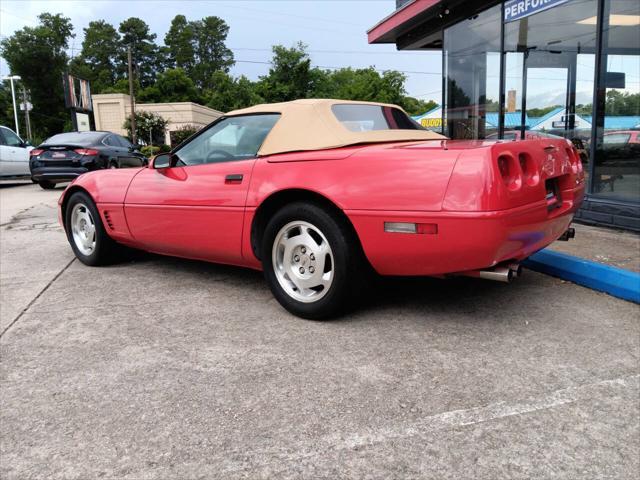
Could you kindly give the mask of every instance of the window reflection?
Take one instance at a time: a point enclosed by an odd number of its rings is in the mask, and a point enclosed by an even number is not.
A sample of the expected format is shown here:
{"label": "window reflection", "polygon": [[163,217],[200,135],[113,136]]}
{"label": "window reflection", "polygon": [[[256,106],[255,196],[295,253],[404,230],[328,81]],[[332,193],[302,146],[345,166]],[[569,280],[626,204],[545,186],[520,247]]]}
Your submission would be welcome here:
{"label": "window reflection", "polygon": [[612,199],[636,201],[640,192],[640,26],[638,22],[640,15],[640,4],[635,0],[606,0],[605,7],[606,16],[603,26],[602,60],[604,67],[598,93],[599,99],[595,120],[596,134],[595,168],[593,182],[593,194]]}
{"label": "window reflection", "polygon": [[487,121],[488,112],[497,117],[499,96],[500,45],[501,5],[497,5],[473,17],[444,30],[444,46],[446,85],[445,102],[446,134],[451,137],[471,139],[484,138],[495,131],[498,125]]}

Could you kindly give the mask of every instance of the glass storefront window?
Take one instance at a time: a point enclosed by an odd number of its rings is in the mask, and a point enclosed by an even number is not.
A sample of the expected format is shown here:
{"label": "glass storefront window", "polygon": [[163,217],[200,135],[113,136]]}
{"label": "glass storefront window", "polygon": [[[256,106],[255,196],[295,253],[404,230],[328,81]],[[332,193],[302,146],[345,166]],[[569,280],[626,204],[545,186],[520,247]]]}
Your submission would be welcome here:
{"label": "glass storefront window", "polygon": [[560,136],[571,140],[578,149],[587,172],[589,155],[588,147],[591,136],[591,123],[595,70],[595,61],[597,29],[595,24],[580,22],[586,17],[597,16],[598,0],[571,0],[565,3],[512,22],[505,23],[505,69],[504,73],[505,99],[504,138],[515,137],[520,139],[535,138],[544,135]]}
{"label": "glass storefront window", "polygon": [[[443,29],[444,133],[452,138],[465,139],[498,138],[514,140],[555,136],[567,138],[578,148],[588,177],[588,194],[610,200],[636,203],[640,202],[640,0],[569,0],[511,21],[505,11],[505,1]],[[534,4],[521,2],[525,9]],[[500,117],[500,100],[504,114]],[[506,4],[513,7],[513,1]]]}
{"label": "glass storefront window", "polygon": [[[594,119],[595,135],[595,164],[592,182],[592,193],[597,196],[611,199],[637,202],[640,196],[640,2],[636,0],[606,0],[604,6],[600,80],[598,90],[598,101]],[[585,17],[584,22],[595,22],[593,18]]]}
{"label": "glass storefront window", "polygon": [[497,130],[497,121],[487,121],[487,112],[497,117],[499,102],[499,87],[501,15],[501,5],[497,5],[471,18],[458,23],[444,30],[444,64],[446,80],[445,89],[445,134],[453,138],[477,139],[485,137]]}

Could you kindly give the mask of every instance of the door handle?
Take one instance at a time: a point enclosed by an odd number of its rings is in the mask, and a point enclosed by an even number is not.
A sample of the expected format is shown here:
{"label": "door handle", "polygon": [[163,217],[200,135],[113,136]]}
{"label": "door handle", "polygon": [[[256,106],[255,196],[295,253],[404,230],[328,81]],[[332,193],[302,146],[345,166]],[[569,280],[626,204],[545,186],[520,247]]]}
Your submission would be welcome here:
{"label": "door handle", "polygon": [[243,175],[241,174],[229,174],[231,175],[226,175],[225,180],[225,184],[241,184],[243,179]]}

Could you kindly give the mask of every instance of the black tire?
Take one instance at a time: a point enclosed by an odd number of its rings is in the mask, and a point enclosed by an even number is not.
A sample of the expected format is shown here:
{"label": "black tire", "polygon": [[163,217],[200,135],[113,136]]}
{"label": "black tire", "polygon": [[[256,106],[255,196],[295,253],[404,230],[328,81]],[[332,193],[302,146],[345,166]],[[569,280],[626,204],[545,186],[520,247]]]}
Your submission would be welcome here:
{"label": "black tire", "polygon": [[[113,240],[106,232],[99,213],[93,201],[89,195],[83,192],[76,192],[70,197],[66,207],[65,216],[65,228],[68,240],[74,253],[79,260],[86,265],[93,266],[107,265],[116,261],[121,257],[123,248]],[[73,236],[72,227],[72,213],[77,205],[82,205],[88,210],[93,220],[95,228],[95,247],[90,255],[83,253],[77,246]]]}
{"label": "black tire", "polygon": [[[358,240],[346,220],[314,204],[303,202],[296,202],[281,208],[268,222],[262,240],[261,256],[265,278],[274,296],[283,307],[293,314],[306,319],[319,320],[330,319],[339,316],[355,305],[366,285],[368,268]],[[280,285],[274,269],[272,254],[274,243],[280,230],[289,223],[299,221],[308,223],[316,227],[326,238],[332,251],[333,263],[333,280],[324,296],[310,303],[305,303],[294,298]]]}
{"label": "black tire", "polygon": [[50,190],[55,189],[56,185],[54,182],[46,181],[39,181],[38,183],[41,188],[45,190]]}
{"label": "black tire", "polygon": [[111,161],[109,164],[108,168],[111,169],[118,169],[119,167],[117,162],[115,161]]}

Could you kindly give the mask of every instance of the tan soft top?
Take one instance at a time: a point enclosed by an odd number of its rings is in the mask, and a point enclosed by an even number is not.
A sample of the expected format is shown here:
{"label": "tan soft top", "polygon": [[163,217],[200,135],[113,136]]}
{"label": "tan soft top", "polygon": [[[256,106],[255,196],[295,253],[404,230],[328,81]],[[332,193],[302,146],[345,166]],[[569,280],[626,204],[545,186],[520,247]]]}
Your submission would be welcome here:
{"label": "tan soft top", "polygon": [[367,102],[321,99],[303,99],[283,103],[263,104],[229,112],[225,116],[231,116],[258,113],[278,113],[282,115],[267,136],[258,152],[261,156],[287,152],[328,149],[363,143],[402,141],[413,141],[445,139],[442,135],[426,130],[393,129],[364,131],[354,132],[345,127],[336,117],[333,113],[331,107],[337,104],[376,105],[402,109],[395,105]]}

